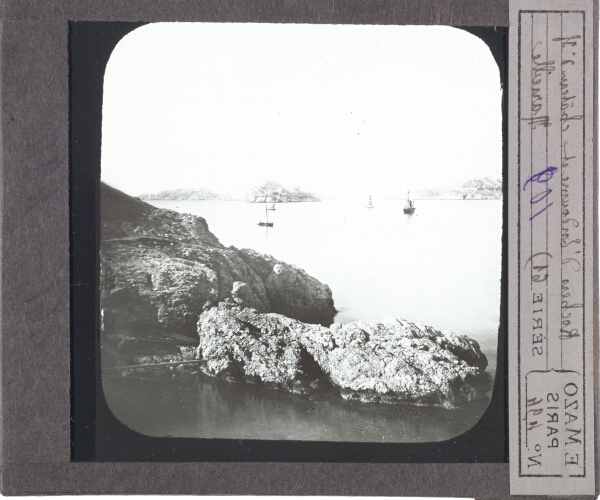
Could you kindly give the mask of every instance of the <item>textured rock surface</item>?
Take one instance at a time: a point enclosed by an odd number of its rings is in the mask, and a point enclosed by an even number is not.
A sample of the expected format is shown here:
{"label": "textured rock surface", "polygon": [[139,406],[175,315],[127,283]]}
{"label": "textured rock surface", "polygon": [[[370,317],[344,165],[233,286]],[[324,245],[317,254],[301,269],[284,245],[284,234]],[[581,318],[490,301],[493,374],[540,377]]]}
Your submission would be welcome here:
{"label": "textured rock surface", "polygon": [[[329,288],[295,267],[277,261],[271,257],[253,253],[250,260],[247,253],[233,248],[225,248],[209,230],[204,218],[157,208],[103,184],[101,188],[101,235],[100,258],[101,303],[103,330],[107,335],[126,337],[131,340],[142,334],[165,332],[195,338],[198,318],[203,310],[229,298],[239,305],[253,308],[258,311],[288,313],[295,307],[301,305],[301,317],[306,321],[331,322],[335,313]],[[267,292],[274,286],[267,282],[275,266],[292,269],[294,278],[286,283],[295,289],[280,294]],[[249,259],[262,274],[257,274],[247,262]]]}
{"label": "textured rock surface", "polygon": [[441,332],[429,327],[389,317],[381,322],[361,321],[345,325],[335,324],[328,328],[318,325],[308,324],[277,314],[264,314],[252,309],[239,307],[231,303],[222,303],[217,307],[203,312],[198,323],[199,343],[196,356],[203,361],[202,370],[209,375],[222,377],[230,381],[260,383],[285,389],[297,393],[309,393],[321,383],[332,384],[344,398],[384,402],[407,401],[422,403],[451,404],[462,401],[469,401],[483,396],[486,383],[484,372],[488,362],[476,342],[461,334],[445,331]]}
{"label": "textured rock surface", "polygon": [[263,255],[248,249],[241,249],[240,256],[261,279],[265,285],[267,295],[272,311],[304,322],[330,325],[336,312],[333,301],[331,289],[295,266],[279,262],[272,257]]}
{"label": "textured rock surface", "polygon": [[[487,388],[484,372],[487,362],[477,343],[465,336],[391,318],[379,322],[361,321],[345,325],[331,324],[335,311],[330,289],[298,268],[253,251],[225,248],[211,232],[203,218],[155,208],[103,184],[102,198],[100,263],[103,363],[109,358],[133,373],[138,372],[130,364],[146,371],[196,370],[234,382],[258,383],[299,394],[309,394],[318,389],[334,390],[347,399],[390,402],[405,401],[448,405],[481,397]],[[200,339],[194,353],[182,346],[195,345],[196,335]]]}
{"label": "textured rock surface", "polygon": [[207,374],[221,377],[232,382],[246,382],[263,384],[273,387],[280,387],[296,393],[306,393],[316,386],[321,372],[301,344],[292,329],[296,321],[277,314],[261,314],[252,309],[239,307],[224,303],[202,314],[198,323],[200,342],[197,351],[197,359],[203,360],[202,370]]}

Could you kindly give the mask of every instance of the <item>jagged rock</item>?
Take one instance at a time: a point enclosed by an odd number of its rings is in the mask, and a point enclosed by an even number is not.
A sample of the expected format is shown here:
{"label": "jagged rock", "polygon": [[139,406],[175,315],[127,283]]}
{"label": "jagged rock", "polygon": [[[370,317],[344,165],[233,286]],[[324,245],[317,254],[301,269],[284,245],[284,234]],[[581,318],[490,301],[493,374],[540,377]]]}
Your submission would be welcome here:
{"label": "jagged rock", "polygon": [[251,288],[247,283],[239,281],[235,281],[232,286],[231,296],[234,302],[238,305],[242,307],[248,307],[260,310],[264,309],[263,301],[259,301]]}
{"label": "jagged rock", "polygon": [[[133,346],[135,337],[147,337],[148,332],[182,335],[196,339],[196,324],[202,311],[230,298],[237,304],[253,308],[260,312],[282,312],[291,310],[302,302],[302,316],[309,322],[311,313],[316,321],[332,321],[335,310],[331,307],[326,318],[321,302],[329,300],[333,306],[330,289],[328,297],[323,298],[324,285],[299,270],[294,272],[303,278],[296,280],[296,290],[287,298],[273,293],[273,305],[267,292],[269,286],[246,262],[247,256],[233,247],[225,248],[209,230],[204,218],[157,208],[101,183],[100,305],[102,316],[103,335],[127,338],[127,344]],[[288,266],[270,257],[255,254],[252,261],[256,264],[262,261],[270,276],[275,265]],[[117,339],[116,345],[123,344]]]}
{"label": "jagged rock", "polygon": [[138,199],[127,195],[101,182],[101,237],[104,241],[108,240],[128,238],[133,240],[138,239],[143,245],[145,237],[167,245],[177,242],[183,243],[202,244],[220,248],[224,247],[209,230],[206,221],[202,218],[188,214],[184,214],[169,210],[158,209]]}
{"label": "jagged rock", "polygon": [[325,336],[309,327],[304,327],[302,334],[303,343],[332,382],[343,389],[343,397],[368,401],[379,400],[389,402],[400,400],[407,401],[449,403],[482,395],[481,386],[486,381],[482,377],[488,361],[481,352],[477,343],[466,336],[455,332],[439,331],[429,327],[390,317],[379,322],[360,321],[330,329],[331,337]]}
{"label": "jagged rock", "polygon": [[134,330],[138,329],[165,330],[193,337],[193,330],[201,310],[202,304],[208,300],[217,303],[219,299],[217,277],[216,273],[208,266],[199,262],[180,259],[163,251],[158,251],[145,246],[141,248],[130,242],[109,242],[102,246],[101,287],[102,292],[101,301],[105,330],[109,332],[121,332],[127,329]]}
{"label": "jagged rock", "polygon": [[308,324],[277,314],[262,314],[252,309],[223,303],[201,314],[198,324],[199,344],[196,357],[205,361],[201,368],[205,373],[234,382],[262,383],[298,393],[310,393],[313,387],[321,381],[332,384],[344,398],[365,401],[432,403],[451,405],[453,403],[482,397],[486,389],[485,369],[487,361],[477,342],[459,333],[444,331],[394,318],[387,318],[381,322],[361,321],[343,325],[335,324],[328,328],[318,325]]}
{"label": "jagged rock", "polygon": [[221,303],[218,308],[214,308],[202,314],[198,324],[200,340],[196,358],[203,360],[202,369],[208,375],[220,377],[232,382],[241,382],[258,383],[273,387],[280,387],[295,393],[305,394],[312,390],[322,373],[295,336],[287,322],[295,321],[276,314],[261,314],[252,309],[246,308],[242,309],[229,303]]}
{"label": "jagged rock", "polygon": [[263,281],[272,311],[305,322],[322,324],[326,326],[330,325],[336,312],[330,288],[309,275],[303,270],[294,266],[277,261],[273,257],[261,254],[249,249],[241,249],[240,256]]}

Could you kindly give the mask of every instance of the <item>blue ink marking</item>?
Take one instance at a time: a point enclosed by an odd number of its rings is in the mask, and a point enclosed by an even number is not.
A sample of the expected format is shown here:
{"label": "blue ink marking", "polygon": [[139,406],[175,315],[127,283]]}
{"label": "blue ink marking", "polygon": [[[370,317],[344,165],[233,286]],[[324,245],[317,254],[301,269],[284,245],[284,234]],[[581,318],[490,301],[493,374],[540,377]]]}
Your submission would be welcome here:
{"label": "blue ink marking", "polygon": [[[554,174],[559,168],[551,166],[540,172],[534,175],[527,180],[524,185],[523,190],[526,190],[527,185],[531,182],[542,183],[546,183],[552,178]],[[530,204],[535,204],[547,198],[552,191],[552,189],[548,188],[543,192],[539,193],[532,197]],[[554,203],[548,203],[545,207],[535,214],[531,216],[529,220],[533,219],[548,209]]]}
{"label": "blue ink marking", "polygon": [[[523,190],[525,190],[528,183],[530,182],[547,183],[551,179],[555,171],[559,168],[550,166],[541,172],[532,176],[526,181],[524,185]],[[540,179],[543,175],[547,176],[541,180]]]}
{"label": "blue ink marking", "polygon": [[529,221],[530,220],[531,220],[546,210],[551,206],[554,204],[552,203],[550,203],[539,212],[530,217]]}

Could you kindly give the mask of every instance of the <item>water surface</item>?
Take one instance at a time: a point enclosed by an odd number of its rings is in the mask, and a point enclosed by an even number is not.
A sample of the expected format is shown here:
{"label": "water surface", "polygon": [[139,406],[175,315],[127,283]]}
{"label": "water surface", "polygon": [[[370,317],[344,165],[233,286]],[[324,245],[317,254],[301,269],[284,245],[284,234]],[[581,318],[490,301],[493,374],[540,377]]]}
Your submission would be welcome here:
{"label": "water surface", "polygon": [[[205,217],[210,229],[224,245],[252,249],[300,267],[331,288],[338,313],[334,321],[345,323],[360,319],[378,320],[391,315],[443,329],[459,331],[478,341],[489,362],[487,373],[491,381],[495,377],[500,300],[502,201],[416,200],[416,214],[409,216],[402,213],[403,201],[373,199],[374,208],[368,210],[366,196],[364,202],[355,200],[279,204],[268,215],[272,228],[258,226],[258,222],[266,220],[265,205],[234,201],[151,201],[153,205]],[[198,374],[185,376],[131,379],[105,378],[104,387],[109,405],[117,417],[135,430],[154,436],[223,437],[242,439],[278,439],[411,442],[444,440],[460,434],[477,421],[485,406],[479,405],[459,410],[350,402],[322,393],[314,400],[269,389],[243,384],[232,385]]]}

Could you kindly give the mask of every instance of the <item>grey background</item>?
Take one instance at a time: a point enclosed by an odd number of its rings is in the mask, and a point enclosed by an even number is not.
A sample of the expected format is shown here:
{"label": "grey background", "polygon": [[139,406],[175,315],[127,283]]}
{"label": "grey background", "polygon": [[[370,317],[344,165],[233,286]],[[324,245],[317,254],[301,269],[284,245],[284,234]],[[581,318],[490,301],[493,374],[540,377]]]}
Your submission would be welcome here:
{"label": "grey background", "polygon": [[1,192],[1,338],[0,349],[2,494],[151,493],[377,495],[508,497],[508,464],[360,464],[146,463],[70,463],[70,364],[68,176],[68,20],[294,22],[377,24],[439,24],[481,26],[508,25],[508,1],[330,0],[284,0],[268,8],[259,2],[236,0],[132,0],[95,2],[91,0],[7,0],[0,2],[0,64],[2,120]]}

